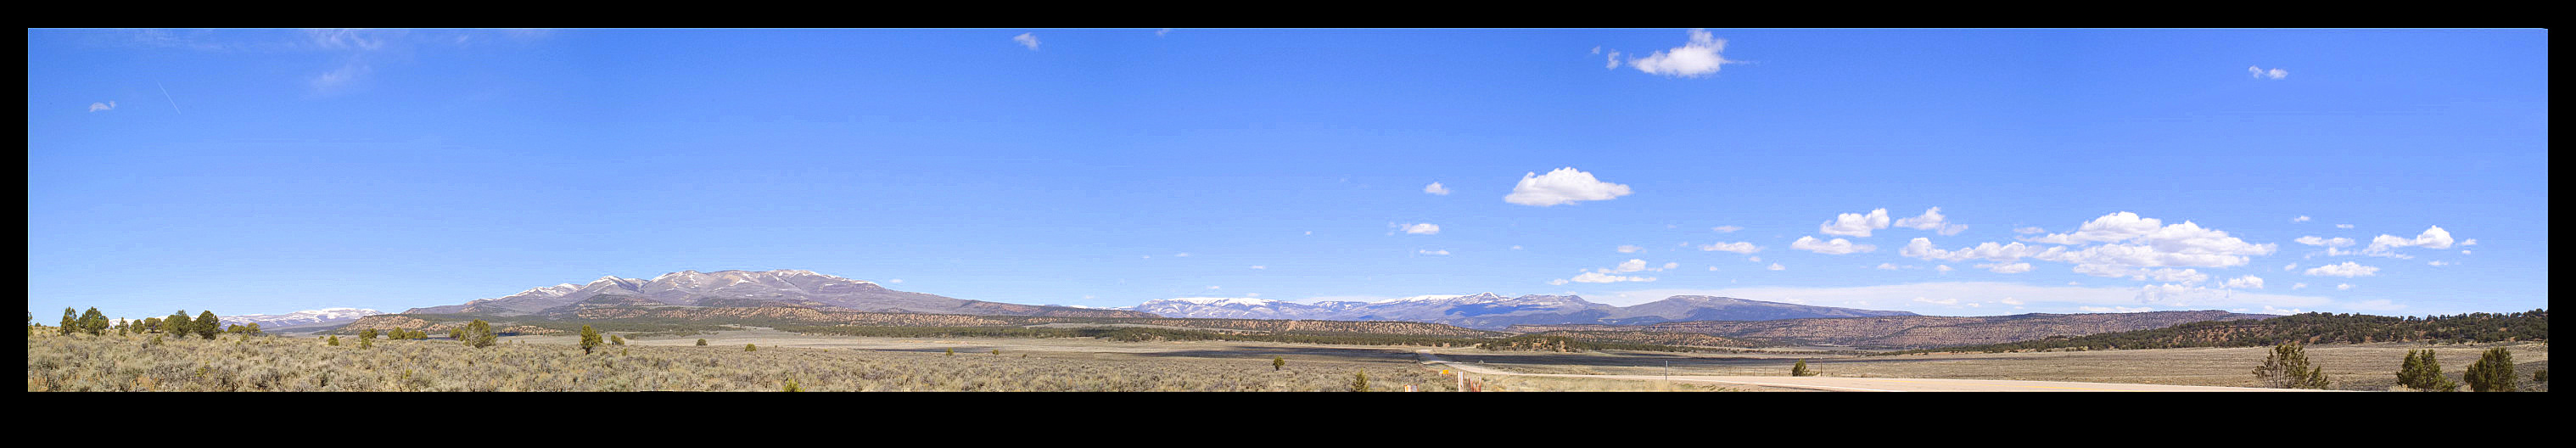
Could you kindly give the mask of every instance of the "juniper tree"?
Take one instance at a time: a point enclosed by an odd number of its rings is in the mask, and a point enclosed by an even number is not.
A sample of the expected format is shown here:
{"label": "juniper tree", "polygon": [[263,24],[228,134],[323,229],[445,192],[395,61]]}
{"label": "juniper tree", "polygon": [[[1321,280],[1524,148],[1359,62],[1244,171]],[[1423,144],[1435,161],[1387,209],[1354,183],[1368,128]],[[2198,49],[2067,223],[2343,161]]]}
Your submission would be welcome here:
{"label": "juniper tree", "polygon": [[1278,371],[1284,368],[1285,361],[1283,356],[1274,356],[1274,359],[1272,363],[1274,367],[1274,371]]}
{"label": "juniper tree", "polygon": [[2458,384],[2451,381],[2443,375],[2433,350],[2409,350],[2408,355],[2398,374],[2399,383],[2411,389],[2422,391],[2456,391]]}
{"label": "juniper tree", "polygon": [[220,329],[220,319],[209,310],[206,310],[201,312],[192,326],[197,334],[207,340],[213,340]]}
{"label": "juniper tree", "polygon": [[601,344],[600,334],[589,325],[583,325],[580,329],[580,333],[579,347],[587,354],[592,353],[594,348]]}
{"label": "juniper tree", "polygon": [[459,333],[464,343],[474,348],[489,348],[497,343],[497,335],[493,330],[488,322],[477,319],[467,324]]}
{"label": "juniper tree", "polygon": [[71,307],[66,307],[62,316],[58,330],[58,335],[70,335],[78,325],[77,311]]}
{"label": "juniper tree", "polygon": [[701,338],[697,340],[695,345],[700,346],[705,346],[709,345],[706,339]]}
{"label": "juniper tree", "polygon": [[746,344],[745,351],[749,352],[750,351],[757,351],[756,344]]}
{"label": "juniper tree", "polygon": [[2305,389],[2327,389],[2330,385],[2330,379],[2322,372],[2322,368],[2313,366],[2304,355],[2303,347],[2296,341],[2275,346],[2272,352],[2263,363],[2253,370],[2253,374],[2265,383],[2267,387]]}
{"label": "juniper tree", "polygon": [[610,343],[614,345],[619,345],[621,346],[626,345],[626,340],[620,335],[613,335],[613,334],[609,336]]}
{"label": "juniper tree", "polygon": [[108,326],[108,319],[93,306],[84,313],[79,320],[81,324],[81,330],[95,336],[98,335],[103,335]]}
{"label": "juniper tree", "polygon": [[1364,370],[1356,373],[1350,387],[1352,392],[1370,392],[1371,388]]}
{"label": "juniper tree", "polygon": [[178,310],[172,315],[164,318],[161,322],[163,331],[178,336],[183,336],[192,331],[191,328],[192,323],[183,310]]}
{"label": "juniper tree", "polygon": [[1820,373],[1807,367],[1806,363],[1801,359],[1794,364],[1791,372],[1792,376],[1815,376]]}
{"label": "juniper tree", "polygon": [[332,335],[327,337],[326,346],[339,346],[340,344],[339,339],[336,335]]}
{"label": "juniper tree", "polygon": [[365,329],[359,332],[359,338],[363,341],[368,341],[373,339],[381,333],[376,329]]}
{"label": "juniper tree", "polygon": [[2519,388],[2513,371],[2514,365],[2509,351],[2502,347],[2496,347],[2483,352],[2479,360],[2467,367],[2464,379],[2475,392],[2514,392]]}

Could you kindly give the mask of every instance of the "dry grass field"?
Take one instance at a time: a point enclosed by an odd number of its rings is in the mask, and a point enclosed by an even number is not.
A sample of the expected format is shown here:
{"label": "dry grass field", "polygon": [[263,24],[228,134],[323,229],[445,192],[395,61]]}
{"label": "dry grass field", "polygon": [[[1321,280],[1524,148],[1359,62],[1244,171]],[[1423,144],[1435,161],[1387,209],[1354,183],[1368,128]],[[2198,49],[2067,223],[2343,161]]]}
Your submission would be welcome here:
{"label": "dry grass field", "polygon": [[[1877,356],[1807,355],[1780,353],[1716,354],[1641,352],[1544,353],[1441,350],[1441,357],[1463,362],[1482,362],[1489,367],[1528,373],[1646,375],[1670,373],[1676,375],[1785,375],[1801,359],[1826,376],[1906,378],[1937,378],[2071,381],[2209,386],[2263,387],[2250,371],[2269,355],[2269,347],[2014,353]],[[2529,381],[2533,370],[2547,368],[2547,343],[2511,343],[2444,345],[2401,343],[2315,345],[2306,347],[2307,356],[2334,381],[2334,389],[2377,391],[2395,387],[2395,374],[2409,349],[2434,349],[2446,374],[2458,382],[2462,373],[2486,348],[2502,346],[2512,352],[2523,391],[2546,391],[2548,386]]]}
{"label": "dry grass field", "polygon": [[[216,340],[170,338],[156,345],[146,336],[31,335],[28,344],[28,391],[778,391],[790,380],[806,391],[1347,391],[1355,372],[1367,372],[1375,391],[1453,391],[1456,380],[1416,362],[1415,347],[1357,346],[1209,341],[1175,342],[1118,342],[1083,338],[882,338],[816,335],[753,329],[683,337],[642,337],[585,356],[570,336],[516,336],[493,348],[473,349],[449,340],[377,341],[368,349],[349,336],[337,347],[309,337],[220,337]],[[2259,387],[2250,370],[2264,359],[2267,347],[1877,356],[1756,351],[1742,353],[1600,352],[1514,352],[1459,348],[1436,350],[1445,359],[1528,373],[1628,375],[1785,375],[1798,359],[1827,376],[2036,380]],[[2408,349],[2434,348],[2453,380],[2487,347],[2504,346],[2513,352],[2523,390],[2548,390],[2529,381],[2531,370],[2547,368],[2546,342],[2460,345],[2376,344],[2309,346],[2308,354],[2343,390],[2389,390]],[[1487,391],[1754,391],[1766,389],[1579,378],[1480,376]],[[1273,356],[1288,360],[1285,370],[1271,370]]]}
{"label": "dry grass field", "polygon": [[[543,338],[514,338],[492,348],[474,349],[452,341],[376,341],[371,348],[358,348],[356,338],[344,337],[339,347],[311,338],[221,336],[215,340],[171,338],[153,345],[149,336],[30,336],[28,354],[28,391],[779,391],[791,380],[805,391],[1348,391],[1355,373],[1366,372],[1375,391],[1400,391],[1407,383],[1426,391],[1451,391],[1451,381],[1402,354],[1380,350],[1338,352],[1328,347],[1254,347],[1167,345],[1165,350],[1097,351],[1029,350],[1024,346],[921,341],[907,347],[868,349],[798,347],[779,335],[715,335],[708,346],[694,346],[695,338],[647,340],[635,345],[605,347],[588,356],[570,343],[549,343]],[[739,340],[772,341],[747,352]],[[1286,369],[1273,371],[1272,356],[1288,358]],[[1096,346],[1139,345],[1097,341]]]}

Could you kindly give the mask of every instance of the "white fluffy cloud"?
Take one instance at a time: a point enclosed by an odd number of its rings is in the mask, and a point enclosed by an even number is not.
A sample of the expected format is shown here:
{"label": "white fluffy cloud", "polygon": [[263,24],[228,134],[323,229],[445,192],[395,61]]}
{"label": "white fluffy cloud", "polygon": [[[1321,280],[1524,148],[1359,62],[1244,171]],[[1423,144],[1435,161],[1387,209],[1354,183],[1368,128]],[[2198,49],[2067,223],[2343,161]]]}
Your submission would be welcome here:
{"label": "white fluffy cloud", "polygon": [[1838,214],[1834,220],[1821,224],[1819,232],[1830,235],[1864,237],[1871,236],[1873,229],[1884,229],[1889,227],[1890,219],[1885,208],[1873,210],[1867,214],[1850,213]]}
{"label": "white fluffy cloud", "polygon": [[1436,195],[1448,195],[1451,191],[1438,182],[1435,182],[1430,184],[1422,190],[1426,193]]}
{"label": "white fluffy cloud", "polygon": [[2334,276],[2349,277],[2374,276],[2379,268],[2361,265],[2351,262],[2345,262],[2340,264],[2315,267],[2304,271],[2305,275],[2316,276]]}
{"label": "white fluffy cloud", "polygon": [[1399,224],[1397,227],[1401,228],[1406,234],[1419,234],[1426,235],[1437,234],[1440,230],[1438,225],[1427,223],[1416,223],[1414,224]]}
{"label": "white fluffy cloud", "polygon": [[1775,270],[1773,271],[1785,270],[1784,266],[1777,263],[1774,263],[1767,267],[1768,270]]}
{"label": "white fluffy cloud", "polygon": [[1040,44],[1039,40],[1030,33],[1026,33],[1013,37],[1012,40],[1017,43],[1024,46],[1033,51],[1037,50]]}
{"label": "white fluffy cloud", "polygon": [[[1627,59],[1627,65],[1646,73],[1671,77],[1684,77],[1695,78],[1717,73],[1723,64],[1731,62],[1721,56],[1726,40],[1714,38],[1712,34],[1702,29],[1693,29],[1689,31],[1690,40],[1682,46],[1656,52],[1646,57]],[[1614,51],[1611,64],[1614,69],[1618,63]]]}
{"label": "white fluffy cloud", "polygon": [[1749,254],[1760,251],[1761,248],[1749,242],[1721,242],[1699,246],[1698,249],[1704,251],[1727,251],[1745,254]]}
{"label": "white fluffy cloud", "polygon": [[1974,247],[1957,250],[1944,250],[1935,248],[1928,239],[1919,237],[1912,240],[1900,250],[1900,255],[1910,257],[1930,260],[1951,261],[1959,261],[1973,258],[1999,262],[2008,262],[2027,257],[2034,257],[2049,252],[2041,247],[2026,245],[2018,242],[2000,245],[1993,242],[1986,242]]}
{"label": "white fluffy cloud", "polygon": [[1790,247],[1794,249],[1806,250],[1822,254],[1833,254],[1838,255],[1859,252],[1870,252],[1876,250],[1874,245],[1856,244],[1841,238],[1836,238],[1829,241],[1823,241],[1811,236],[1803,236],[1798,240],[1794,241]]}
{"label": "white fluffy cloud", "polygon": [[1579,171],[1571,167],[1564,167],[1542,175],[1529,172],[1504,199],[1509,203],[1542,207],[1575,203],[1579,201],[1590,201],[1607,200],[1630,194],[1632,189],[1625,185],[1602,182],[1590,173]]}
{"label": "white fluffy cloud", "polygon": [[2260,289],[2264,288],[2264,281],[2262,278],[2250,275],[2247,275],[2227,280],[2224,285],[2229,288],[2249,288]]}
{"label": "white fluffy cloud", "polygon": [[1947,223],[1945,217],[1939,213],[1940,207],[1932,207],[1919,216],[1899,219],[1894,222],[1894,226],[1925,230],[1932,230],[1943,236],[1954,235],[1963,231],[1968,226],[1961,224],[1953,224]]}
{"label": "white fluffy cloud", "polygon": [[2141,217],[2131,212],[2126,211],[2106,215],[2085,223],[2076,232],[2065,234],[2051,234],[2040,237],[2018,238],[2023,241],[2053,244],[2077,244],[2121,241],[2139,237],[2158,230],[2162,225],[2160,220]]}
{"label": "white fluffy cloud", "polygon": [[2095,272],[2110,272],[2139,267],[2227,267],[2247,264],[2253,255],[2269,255],[2277,249],[2274,244],[2251,244],[2218,230],[2202,228],[2192,221],[2163,227],[2157,219],[2139,217],[2127,211],[2101,217],[2086,224],[2079,231],[2069,234],[2053,234],[2028,241],[2068,244],[2084,242],[2101,242],[2112,243],[2072,250],[2053,248],[2032,256],[2043,260],[2064,262],[2090,268]]}
{"label": "white fluffy cloud", "polygon": [[1631,259],[1611,269],[1605,269],[1604,272],[1634,272],[1646,269],[1646,261],[1639,259]]}
{"label": "white fluffy cloud", "polygon": [[2402,258],[2412,258],[2395,253],[2394,249],[2401,247],[2418,247],[2432,249],[2446,249],[2452,247],[2454,241],[2450,233],[2436,226],[2432,226],[2412,239],[2383,234],[2374,238],[2369,246],[2362,251],[2364,255]]}
{"label": "white fluffy cloud", "polygon": [[2353,288],[2354,286],[2350,284],[2338,284],[2337,287],[2338,290],[2348,290]]}

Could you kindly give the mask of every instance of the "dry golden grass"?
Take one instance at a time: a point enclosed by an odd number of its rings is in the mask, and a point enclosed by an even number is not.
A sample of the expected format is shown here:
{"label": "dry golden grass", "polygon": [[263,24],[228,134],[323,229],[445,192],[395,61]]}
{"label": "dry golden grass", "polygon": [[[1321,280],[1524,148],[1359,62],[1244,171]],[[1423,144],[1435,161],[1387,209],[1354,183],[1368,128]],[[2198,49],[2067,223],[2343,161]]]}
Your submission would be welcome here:
{"label": "dry golden grass", "polygon": [[[1992,379],[2247,387],[2264,387],[2251,372],[2271,351],[2266,347],[1998,353],[1869,356],[1806,354],[1685,354],[1652,352],[1526,353],[1443,350],[1440,356],[1462,362],[1485,362],[1488,367],[1527,373],[1633,375],[1660,375],[1668,371],[1674,375],[1787,375],[1793,363],[1802,359],[1825,376],[1858,377]],[[2532,370],[2547,367],[2548,354],[2546,342],[2438,345],[2411,343],[2331,344],[2306,346],[2305,354],[2333,380],[2335,390],[2390,390],[2395,384],[2395,374],[2409,349],[2434,349],[2446,374],[2456,381],[2485,348],[2503,346],[2512,352],[2522,390],[2546,391],[2546,385],[2530,382]]]}
{"label": "dry golden grass", "polygon": [[876,351],[765,346],[753,353],[739,346],[613,346],[589,356],[573,345],[510,342],[479,350],[450,341],[378,341],[364,350],[345,337],[342,346],[327,346],[317,339],[225,336],[213,341],[169,339],[156,346],[148,336],[31,336],[28,351],[28,391],[778,391],[792,379],[805,391],[1347,391],[1354,373],[1366,371],[1376,391],[1401,390],[1406,383],[1426,391],[1450,391],[1448,379],[1409,360],[1331,359],[1296,358],[1283,370],[1273,371],[1270,355],[1221,357],[1164,355],[1149,353],[1010,353],[995,355],[979,350]]}

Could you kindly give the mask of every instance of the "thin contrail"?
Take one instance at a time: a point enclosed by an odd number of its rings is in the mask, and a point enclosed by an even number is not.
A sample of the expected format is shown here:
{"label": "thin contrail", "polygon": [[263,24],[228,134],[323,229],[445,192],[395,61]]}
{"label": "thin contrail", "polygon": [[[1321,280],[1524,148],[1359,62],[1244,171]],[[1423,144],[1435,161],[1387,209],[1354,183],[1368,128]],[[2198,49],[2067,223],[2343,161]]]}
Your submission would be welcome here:
{"label": "thin contrail", "polygon": [[166,90],[166,86],[162,86],[157,80],[155,85],[160,88],[165,94],[165,100],[168,100],[173,107],[175,112],[182,114],[184,114],[175,103],[175,101]]}

